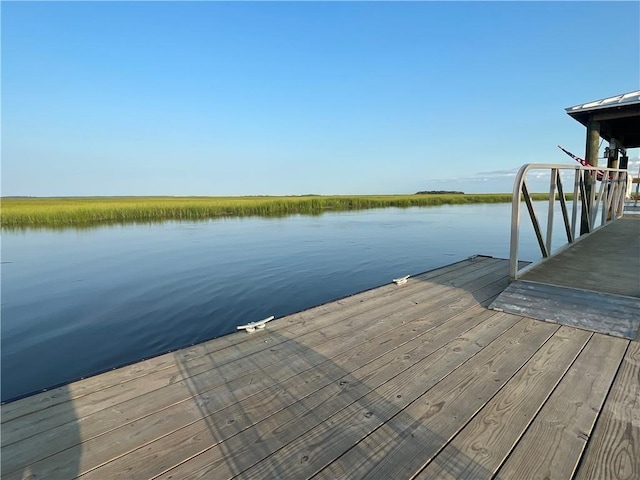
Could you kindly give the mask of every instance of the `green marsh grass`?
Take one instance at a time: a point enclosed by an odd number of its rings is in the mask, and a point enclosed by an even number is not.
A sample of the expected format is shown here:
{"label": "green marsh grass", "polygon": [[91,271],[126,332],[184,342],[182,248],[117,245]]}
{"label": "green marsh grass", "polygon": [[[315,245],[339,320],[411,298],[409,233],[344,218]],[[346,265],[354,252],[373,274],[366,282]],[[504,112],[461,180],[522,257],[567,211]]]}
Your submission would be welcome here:
{"label": "green marsh grass", "polygon": [[[277,197],[265,196],[237,197],[84,197],[28,198],[6,197],[1,200],[0,225],[4,228],[59,228],[91,226],[103,224],[117,224],[159,222],[167,220],[201,220],[228,217],[246,217],[250,216],[277,217],[297,214],[316,215],[331,211],[343,211],[395,207],[400,208],[479,203],[503,203],[511,201],[511,194],[429,194],[425,195],[335,196],[322,196],[314,195]],[[544,194],[535,194],[533,199],[542,200],[549,198]]]}

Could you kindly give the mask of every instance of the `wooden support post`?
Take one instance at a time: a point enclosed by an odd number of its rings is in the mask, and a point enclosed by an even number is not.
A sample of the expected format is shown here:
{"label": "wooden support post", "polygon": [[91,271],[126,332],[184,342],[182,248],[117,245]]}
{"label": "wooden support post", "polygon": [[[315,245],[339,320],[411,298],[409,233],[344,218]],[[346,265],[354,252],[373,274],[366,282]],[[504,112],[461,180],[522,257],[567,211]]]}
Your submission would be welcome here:
{"label": "wooden support post", "polygon": [[598,165],[598,152],[600,136],[600,122],[589,120],[587,127],[586,152],[585,158],[591,165],[596,166]]}
{"label": "wooden support post", "polygon": [[[594,166],[598,166],[598,153],[600,134],[600,123],[596,121],[590,120],[587,125],[586,146],[585,160]],[[582,199],[582,206],[583,212],[580,233],[581,235],[589,232],[590,228],[588,222],[585,222],[585,216],[588,216],[592,205],[592,195],[595,191],[595,173],[585,172],[585,177],[586,195]]]}

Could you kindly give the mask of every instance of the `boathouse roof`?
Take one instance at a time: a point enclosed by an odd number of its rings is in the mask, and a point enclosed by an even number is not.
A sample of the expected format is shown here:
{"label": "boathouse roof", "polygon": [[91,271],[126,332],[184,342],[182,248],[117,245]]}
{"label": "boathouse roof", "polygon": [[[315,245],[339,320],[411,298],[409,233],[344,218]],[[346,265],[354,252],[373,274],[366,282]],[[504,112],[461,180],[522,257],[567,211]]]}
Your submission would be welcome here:
{"label": "boathouse roof", "polygon": [[625,147],[630,148],[640,147],[640,90],[638,90],[566,108],[567,113],[586,127],[590,120],[600,122],[600,136],[609,142],[613,138],[621,142]]}

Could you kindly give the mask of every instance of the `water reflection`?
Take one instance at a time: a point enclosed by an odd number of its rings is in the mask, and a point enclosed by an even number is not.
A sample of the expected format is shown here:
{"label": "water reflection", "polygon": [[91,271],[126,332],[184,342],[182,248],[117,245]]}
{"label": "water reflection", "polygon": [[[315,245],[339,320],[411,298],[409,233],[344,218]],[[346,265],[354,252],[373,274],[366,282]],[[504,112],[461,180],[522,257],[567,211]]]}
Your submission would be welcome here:
{"label": "water reflection", "polygon": [[25,233],[43,231],[55,231],[59,232],[76,231],[96,231],[104,228],[115,227],[130,227],[152,225],[160,225],[168,223],[174,223],[188,225],[196,223],[197,224],[221,222],[232,220],[232,221],[245,219],[249,220],[256,219],[279,219],[297,216],[303,216],[318,217],[330,213],[326,211],[314,211],[300,215],[298,214],[294,215],[283,213],[272,213],[268,215],[226,216],[221,216],[213,218],[174,219],[170,220],[162,219],[113,220],[103,220],[87,223],[76,223],[68,225],[22,225],[18,226],[14,225],[1,225],[2,232],[15,233]]}

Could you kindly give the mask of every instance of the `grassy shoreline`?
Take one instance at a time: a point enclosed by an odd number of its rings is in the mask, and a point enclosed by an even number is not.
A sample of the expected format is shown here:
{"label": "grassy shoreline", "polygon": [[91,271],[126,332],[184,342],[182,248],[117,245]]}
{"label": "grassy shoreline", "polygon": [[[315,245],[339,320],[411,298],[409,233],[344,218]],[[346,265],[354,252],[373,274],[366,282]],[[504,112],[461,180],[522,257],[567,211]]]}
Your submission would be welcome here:
{"label": "grassy shoreline", "polygon": [[[237,197],[57,197],[53,198],[23,197],[6,197],[1,199],[0,227],[5,228],[45,227],[56,228],[144,222],[161,222],[167,220],[199,220],[229,217],[246,217],[251,216],[278,217],[297,214],[316,215],[331,211],[345,211],[395,207],[400,208],[479,203],[505,203],[511,201],[511,194],[418,194],[412,195],[296,196],[277,197],[265,196]],[[540,200],[549,198],[544,194],[535,194],[534,198]]]}

